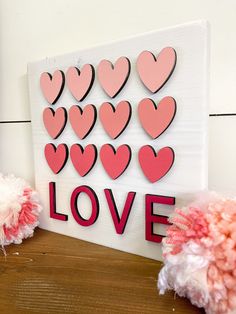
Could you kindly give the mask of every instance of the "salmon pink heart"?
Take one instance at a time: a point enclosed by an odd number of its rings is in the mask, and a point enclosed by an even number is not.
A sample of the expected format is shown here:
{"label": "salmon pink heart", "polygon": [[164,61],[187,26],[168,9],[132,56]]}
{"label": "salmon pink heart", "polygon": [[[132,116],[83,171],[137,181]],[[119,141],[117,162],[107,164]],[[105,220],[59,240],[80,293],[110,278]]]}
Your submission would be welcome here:
{"label": "salmon pink heart", "polygon": [[86,97],[90,90],[93,84],[94,80],[95,72],[93,66],[90,64],[85,64],[80,70],[76,67],[70,67],[67,71],[66,75],[66,79],[67,85],[71,93],[77,101],[82,101]]}
{"label": "salmon pink heart", "polygon": [[110,61],[106,60],[103,60],[99,63],[98,68],[98,79],[100,83],[100,84],[106,93],[112,98],[113,98],[120,92],[127,81],[130,73],[130,62],[128,58],[124,57],[120,57],[115,63],[114,66]]}
{"label": "salmon pink heart", "polygon": [[104,168],[109,176],[114,180],[121,176],[124,171],[125,171],[129,164],[131,159],[131,150],[129,146],[125,144],[120,146],[119,146],[116,151],[113,146],[109,144],[106,144],[101,147],[100,154],[100,158]]}
{"label": "salmon pink heart", "polygon": [[141,100],[138,106],[138,112],[140,121],[145,131],[154,139],[160,136],[169,126],[173,120],[176,113],[176,104],[175,100],[171,97],[165,97],[159,102],[158,107],[151,99],[147,98]]}
{"label": "salmon pink heart", "polygon": [[74,167],[79,174],[83,177],[84,176],[92,169],[96,161],[97,157],[97,150],[95,145],[91,144],[87,145],[84,149],[80,144],[74,144],[71,146],[70,153],[70,157]]}
{"label": "salmon pink heart", "polygon": [[73,105],[69,110],[69,119],[72,127],[77,136],[81,139],[83,139],[90,133],[93,128],[96,121],[97,115],[96,108],[94,105],[88,104],[83,109],[79,106]]}
{"label": "salmon pink heart", "polygon": [[47,101],[51,104],[55,104],[59,98],[63,90],[65,82],[65,77],[63,72],[59,70],[57,70],[51,75],[50,73],[46,72],[42,73],[40,79],[40,84],[43,94]]}
{"label": "salmon pink heart", "polygon": [[64,107],[60,107],[55,111],[51,108],[45,108],[43,112],[43,121],[46,129],[49,135],[54,139],[58,138],[63,131],[65,127],[67,120],[67,112],[65,108]]}
{"label": "salmon pink heart", "polygon": [[153,183],[159,180],[166,175],[171,168],[174,162],[174,153],[173,149],[169,147],[165,147],[161,149],[160,149],[157,154],[152,147],[148,145],[144,146],[140,148],[138,156],[140,165],[143,172],[149,181]]}
{"label": "salmon pink heart", "polygon": [[127,101],[122,101],[117,104],[116,109],[111,103],[107,102],[103,103],[99,111],[100,119],[102,123],[105,130],[112,139],[116,138],[124,131],[128,124],[130,120],[131,115],[131,111],[132,111],[130,103]]}
{"label": "salmon pink heart", "polygon": [[138,56],[137,63],[137,69],[141,80],[146,87],[153,93],[154,93],[161,89],[170,77],[174,70],[176,63],[176,53],[174,49],[170,47],[166,47],[162,49],[157,58],[149,51],[144,51]]}
{"label": "salmon pink heart", "polygon": [[68,153],[68,149],[66,144],[60,144],[56,147],[54,144],[50,143],[48,143],[45,147],[44,151],[45,157],[49,166],[54,173],[57,174],[62,170],[66,163],[69,155]]}

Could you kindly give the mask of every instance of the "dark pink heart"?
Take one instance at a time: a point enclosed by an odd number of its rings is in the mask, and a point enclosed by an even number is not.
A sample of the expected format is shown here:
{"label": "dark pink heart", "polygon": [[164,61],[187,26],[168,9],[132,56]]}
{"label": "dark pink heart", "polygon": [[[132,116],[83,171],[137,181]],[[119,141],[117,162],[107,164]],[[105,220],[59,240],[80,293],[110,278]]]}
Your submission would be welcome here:
{"label": "dark pink heart", "polygon": [[171,97],[164,97],[159,103],[157,107],[153,100],[146,98],[141,100],[138,106],[138,112],[140,121],[145,131],[154,139],[160,136],[169,126],[173,120],[176,112],[176,104],[175,100]]}
{"label": "dark pink heart", "polygon": [[120,57],[115,63],[114,66],[110,61],[106,60],[103,60],[99,63],[97,71],[100,84],[106,93],[112,98],[114,98],[122,89],[128,79],[130,72],[130,62],[128,58],[124,57]]}
{"label": "dark pink heart", "polygon": [[65,127],[67,120],[67,112],[65,108],[64,107],[60,107],[55,111],[51,108],[45,108],[43,112],[43,121],[49,135],[54,139],[58,138],[63,131]]}
{"label": "dark pink heart", "polygon": [[68,149],[66,144],[60,144],[56,147],[54,144],[50,143],[48,143],[45,147],[44,151],[45,157],[49,166],[54,173],[56,174],[60,172],[62,170],[66,163],[68,158]]}
{"label": "dark pink heart", "polygon": [[114,180],[118,178],[125,171],[129,164],[131,159],[131,150],[129,146],[124,144],[124,145],[119,146],[116,151],[113,146],[109,144],[106,144],[101,147],[100,154],[100,158],[104,168],[109,176]]}
{"label": "dark pink heart", "polygon": [[90,90],[92,86],[93,85],[95,72],[93,66],[90,64],[85,64],[80,71],[77,67],[71,67],[67,70],[66,77],[67,84],[70,91],[77,101],[81,101],[86,97]]}
{"label": "dark pink heart", "polygon": [[137,69],[141,80],[146,87],[153,93],[157,92],[167,81],[170,77],[174,70],[176,63],[176,53],[174,49],[170,47],[166,47],[162,49],[157,58],[149,51],[144,51],[138,56],[137,63]]}
{"label": "dark pink heart", "polygon": [[111,103],[107,102],[103,103],[99,111],[100,119],[102,123],[105,130],[112,139],[116,138],[124,131],[128,124],[130,120],[131,114],[131,106],[129,102],[127,101],[122,101],[117,104],[116,109]]}
{"label": "dark pink heart", "polygon": [[81,145],[77,144],[73,144],[71,147],[70,152],[70,157],[74,166],[76,170],[82,177],[86,175],[93,167],[96,161],[97,157],[97,151],[96,146],[91,144],[86,146],[84,149]]}
{"label": "dark pink heart", "polygon": [[157,154],[152,147],[148,145],[144,146],[140,148],[138,156],[140,165],[143,172],[149,181],[153,183],[159,180],[166,175],[171,168],[174,162],[174,153],[173,149],[169,147],[165,147],[161,149],[160,149]]}
{"label": "dark pink heart", "polygon": [[73,129],[76,134],[80,139],[84,139],[91,131],[96,121],[97,115],[96,108],[94,105],[88,104],[83,109],[79,106],[74,105],[70,108],[69,113],[69,117],[71,125]]}
{"label": "dark pink heart", "polygon": [[57,70],[51,75],[50,73],[46,72],[42,73],[40,79],[40,83],[41,89],[45,98],[50,104],[54,104],[59,98],[63,90],[65,82],[65,77],[63,72],[59,70]]}

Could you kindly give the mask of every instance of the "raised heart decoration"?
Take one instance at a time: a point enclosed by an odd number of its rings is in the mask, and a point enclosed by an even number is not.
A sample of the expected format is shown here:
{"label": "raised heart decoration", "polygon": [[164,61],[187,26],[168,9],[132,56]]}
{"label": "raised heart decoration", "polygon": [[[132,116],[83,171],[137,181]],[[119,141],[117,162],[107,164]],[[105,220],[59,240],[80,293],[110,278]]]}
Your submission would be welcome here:
{"label": "raised heart decoration", "polygon": [[57,70],[51,75],[50,73],[46,72],[42,73],[40,79],[40,84],[43,94],[47,101],[51,104],[55,104],[59,98],[63,90],[65,83],[65,78],[64,74],[61,70]]}
{"label": "raised heart decoration", "polygon": [[114,66],[110,61],[106,60],[103,60],[99,63],[98,68],[98,79],[100,83],[100,84],[106,93],[112,98],[113,98],[120,92],[127,81],[130,73],[130,62],[128,58],[124,57],[120,57],[115,63]]}
{"label": "raised heart decoration", "polygon": [[45,157],[49,166],[54,173],[57,174],[62,170],[66,163],[69,155],[68,153],[68,149],[66,144],[60,144],[56,147],[54,144],[50,143],[48,143],[45,147],[44,151]]}
{"label": "raised heart decoration", "polygon": [[114,180],[121,176],[124,171],[125,171],[129,164],[131,159],[131,150],[129,146],[125,144],[119,146],[116,151],[113,146],[110,144],[106,144],[101,147],[100,154],[100,158],[104,168],[109,176]]}
{"label": "raised heart decoration", "polygon": [[137,63],[137,69],[141,80],[146,87],[153,93],[154,93],[161,89],[170,77],[174,70],[176,63],[177,56],[175,50],[170,47],[166,47],[162,49],[157,58],[149,51],[144,51],[138,56]]}
{"label": "raised heart decoration", "polygon": [[72,127],[77,136],[81,139],[83,139],[90,133],[93,128],[96,121],[97,115],[96,108],[94,105],[88,104],[83,109],[79,106],[74,105],[70,108],[69,113],[69,119]]}
{"label": "raised heart decoration", "polygon": [[84,176],[92,169],[96,161],[97,157],[97,150],[95,145],[91,144],[87,145],[83,150],[83,147],[79,144],[74,144],[71,146],[70,153],[70,157],[72,161],[73,165],[78,173],[83,177]]}
{"label": "raised heart decoration", "polygon": [[160,136],[169,126],[173,120],[176,113],[176,103],[174,98],[167,96],[162,99],[157,106],[154,101],[148,98],[141,100],[138,106],[138,112],[140,121],[145,131],[154,139]]}
{"label": "raised heart decoration", "polygon": [[105,130],[112,139],[114,139],[118,137],[125,129],[130,121],[132,109],[130,103],[127,101],[122,101],[117,104],[116,109],[111,103],[107,102],[103,103],[99,111],[99,116]]}
{"label": "raised heart decoration", "polygon": [[66,81],[69,89],[71,93],[77,101],[81,101],[86,97],[90,90],[92,86],[94,81],[95,71],[92,65],[90,64],[85,64],[80,70],[76,67],[71,67],[67,70],[66,75]]}
{"label": "raised heart decoration", "polygon": [[156,153],[152,146],[146,145],[140,148],[138,156],[140,165],[143,172],[146,177],[149,181],[153,183],[159,180],[166,175],[171,168],[174,162],[174,153],[173,149],[169,147],[165,147],[161,149]]}
{"label": "raised heart decoration", "polygon": [[64,107],[60,107],[55,111],[51,108],[45,108],[43,112],[43,121],[49,135],[54,139],[58,138],[63,131],[65,127],[67,120],[67,112],[65,108]]}

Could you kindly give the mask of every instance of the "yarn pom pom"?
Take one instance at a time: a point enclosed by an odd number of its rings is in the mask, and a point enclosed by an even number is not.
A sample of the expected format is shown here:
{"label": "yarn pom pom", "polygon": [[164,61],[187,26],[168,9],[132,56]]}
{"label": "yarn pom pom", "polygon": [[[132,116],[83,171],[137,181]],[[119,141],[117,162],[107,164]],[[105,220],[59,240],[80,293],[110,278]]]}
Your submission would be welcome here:
{"label": "yarn pom pom", "polygon": [[37,192],[32,189],[23,179],[10,175],[5,176],[0,173],[0,245],[3,247],[11,243],[20,244],[24,238],[29,237],[33,235],[34,229],[38,224],[38,219],[39,213],[42,208],[40,204],[39,199]]}
{"label": "yarn pom pom", "polygon": [[167,230],[167,236],[163,241],[163,248],[164,266],[159,274],[158,283],[160,294],[164,294],[166,290],[172,289],[180,296],[188,297],[194,305],[204,308],[207,314],[228,314],[236,313],[236,199],[230,199],[222,198],[213,193],[209,193],[206,195],[202,195],[193,203],[186,207],[180,209],[176,208],[173,215],[169,218],[172,224]]}

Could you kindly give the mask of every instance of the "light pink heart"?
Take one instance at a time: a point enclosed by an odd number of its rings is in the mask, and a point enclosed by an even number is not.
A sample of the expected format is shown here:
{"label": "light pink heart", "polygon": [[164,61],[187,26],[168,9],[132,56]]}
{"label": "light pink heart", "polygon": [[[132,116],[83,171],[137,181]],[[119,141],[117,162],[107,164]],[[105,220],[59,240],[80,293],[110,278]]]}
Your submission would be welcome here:
{"label": "light pink heart", "polygon": [[169,147],[165,147],[161,149],[160,149],[157,154],[152,147],[148,145],[144,146],[140,148],[138,156],[140,165],[143,172],[146,177],[149,181],[153,183],[159,180],[166,175],[171,168],[174,162],[174,153],[173,149]]}
{"label": "light pink heart", "polygon": [[120,57],[115,63],[114,66],[110,61],[106,60],[103,60],[99,63],[98,68],[98,79],[100,83],[100,84],[106,93],[112,98],[114,98],[122,89],[128,79],[130,72],[130,62],[128,58],[124,57]]}
{"label": "light pink heart", "polygon": [[176,62],[177,56],[176,58],[176,53],[174,49],[170,47],[164,47],[156,58],[150,51],[144,51],[138,56],[137,63],[137,69],[141,80],[146,87],[153,93],[157,92],[167,81],[170,77],[175,68]]}
{"label": "light pink heart", "polygon": [[76,134],[80,139],[84,139],[91,131],[94,126],[97,117],[96,108],[94,105],[88,104],[83,109],[79,106],[74,105],[70,108],[69,113],[69,117],[71,125],[73,129]]}
{"label": "light pink heart", "polygon": [[128,124],[130,120],[131,116],[131,111],[132,111],[130,103],[127,101],[122,101],[117,104],[116,109],[111,103],[107,102],[103,103],[99,111],[99,116],[105,130],[112,139],[116,138],[124,131]]}
{"label": "light pink heart", "polygon": [[159,137],[169,126],[173,120],[176,113],[176,104],[175,100],[171,97],[167,96],[162,99],[157,106],[151,99],[147,98],[141,100],[138,106],[138,112],[140,121],[144,129],[153,139]]}
{"label": "light pink heart", "polygon": [[62,92],[64,87],[65,81],[64,73],[60,70],[56,70],[52,76],[50,73],[46,72],[42,73],[40,79],[40,83],[41,89],[45,98],[50,104],[54,104],[59,98]]}
{"label": "light pink heart", "polygon": [[71,67],[67,70],[66,77],[67,85],[70,91],[77,101],[81,101],[86,97],[90,90],[93,84],[94,80],[94,76],[95,72],[93,66],[90,64],[85,64],[81,69],[81,70],[75,67]]}
{"label": "light pink heart", "polygon": [[96,146],[95,146],[91,144],[87,145],[84,149],[81,145],[77,144],[73,144],[71,147],[70,152],[70,157],[74,166],[76,170],[82,177],[86,175],[93,167],[96,161],[97,157],[97,151]]}
{"label": "light pink heart", "polygon": [[45,147],[44,151],[45,157],[49,166],[54,173],[56,174],[60,172],[62,170],[66,163],[69,155],[68,153],[68,149],[66,144],[60,144],[56,147],[54,144],[50,143],[48,143]]}
{"label": "light pink heart", "polygon": [[43,112],[43,121],[46,129],[49,135],[54,139],[58,138],[63,131],[65,127],[67,120],[67,112],[65,108],[64,107],[60,107],[55,111],[51,108],[45,108]]}
{"label": "light pink heart", "polygon": [[113,146],[109,144],[106,144],[101,147],[100,154],[100,158],[104,168],[108,175],[114,180],[121,176],[124,171],[125,171],[129,164],[131,159],[131,150],[129,146],[124,144],[124,145],[119,146],[116,151]]}

